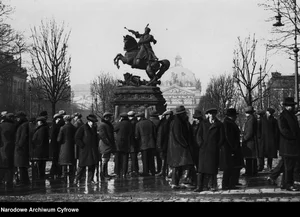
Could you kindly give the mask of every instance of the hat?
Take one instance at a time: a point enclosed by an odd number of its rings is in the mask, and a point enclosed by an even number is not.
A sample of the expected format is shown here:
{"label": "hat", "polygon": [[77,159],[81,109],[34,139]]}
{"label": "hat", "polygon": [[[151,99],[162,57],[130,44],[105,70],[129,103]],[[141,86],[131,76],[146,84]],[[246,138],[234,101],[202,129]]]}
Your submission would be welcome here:
{"label": "hat", "polygon": [[73,118],[74,117],[78,116],[76,117],[80,118],[82,117],[81,113],[77,112],[73,114]]}
{"label": "hat", "polygon": [[139,112],[134,116],[139,117],[145,117],[145,113],[143,112]]}
{"label": "hat", "polygon": [[26,113],[23,111],[19,111],[16,113],[16,117],[26,117]]}
{"label": "hat", "polygon": [[245,113],[254,113],[255,111],[253,107],[254,106],[247,106],[245,109]]}
{"label": "hat", "polygon": [[120,117],[128,117],[128,114],[126,112],[122,112],[120,115]]}
{"label": "hat", "polygon": [[45,116],[40,116],[36,118],[36,121],[46,121],[46,120]]}
{"label": "hat", "polygon": [[62,116],[63,115],[56,113],[58,114],[54,114],[53,119],[61,118]]}
{"label": "hat", "polygon": [[2,117],[6,115],[8,112],[6,111],[2,111],[1,114]]}
{"label": "hat", "polygon": [[177,106],[175,110],[175,114],[177,115],[178,114],[186,113],[186,110],[184,106],[182,105],[178,106]]}
{"label": "hat", "polygon": [[93,114],[89,114],[87,117],[87,120],[94,122],[98,122],[98,121],[97,117]]}
{"label": "hat", "polygon": [[263,110],[258,110],[256,113],[259,115],[264,115],[265,113],[265,111]]}
{"label": "hat", "polygon": [[193,118],[198,119],[196,118],[201,118],[202,116],[202,112],[200,110],[196,109],[193,115]]}
{"label": "hat", "polygon": [[57,113],[61,115],[66,115],[66,112],[63,110],[61,110]]}
{"label": "hat", "polygon": [[284,100],[282,104],[282,105],[287,106],[293,106],[297,104],[298,103],[294,102],[294,98],[292,97],[288,97],[284,98]]}
{"label": "hat", "polygon": [[8,113],[4,116],[7,118],[14,118],[16,116],[12,113]]}
{"label": "hat", "polygon": [[275,113],[275,109],[271,108],[267,108],[267,109],[266,112],[267,110],[270,114],[274,114]]}
{"label": "hat", "polygon": [[40,111],[40,116],[47,116],[48,115],[47,111],[42,111],[41,113]]}
{"label": "hat", "polygon": [[160,114],[156,111],[152,111],[150,114],[151,117],[158,117],[159,115]]}
{"label": "hat", "polygon": [[105,112],[103,115],[103,117],[107,116],[111,116],[114,115],[110,112]]}
{"label": "hat", "polygon": [[31,122],[35,122],[36,120],[36,118],[34,117],[32,117],[27,121]]}
{"label": "hat", "polygon": [[135,116],[136,113],[134,111],[130,111],[126,114],[129,114],[127,115],[131,117]]}
{"label": "hat", "polygon": [[64,115],[63,118],[65,121],[71,121],[72,117],[69,115]]}
{"label": "hat", "polygon": [[211,113],[209,114],[217,113],[217,109],[215,108],[210,108],[206,110],[205,113],[206,114]]}
{"label": "hat", "polygon": [[165,111],[162,115],[162,116],[171,115],[173,114],[173,111],[169,110],[167,111]]}
{"label": "hat", "polygon": [[234,116],[239,114],[236,110],[235,108],[229,108],[226,110],[226,114],[224,115],[230,116]]}

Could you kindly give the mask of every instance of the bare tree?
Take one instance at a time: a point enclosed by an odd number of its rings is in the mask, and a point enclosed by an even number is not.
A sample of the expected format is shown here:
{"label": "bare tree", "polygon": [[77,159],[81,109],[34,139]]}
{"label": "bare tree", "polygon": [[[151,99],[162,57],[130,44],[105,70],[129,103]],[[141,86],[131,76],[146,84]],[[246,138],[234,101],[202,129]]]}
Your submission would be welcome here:
{"label": "bare tree", "polygon": [[114,110],[113,103],[114,95],[114,91],[118,84],[118,80],[109,74],[109,73],[102,72],[92,81],[91,86],[91,94],[95,102],[95,112],[100,118],[104,112],[108,111],[112,112]]}
{"label": "bare tree", "polygon": [[51,103],[52,115],[55,114],[57,102],[62,101],[69,102],[71,95],[70,79],[71,65],[71,58],[68,54],[68,41],[71,31],[66,31],[64,23],[58,25],[55,20],[52,20],[47,22],[41,21],[39,28],[35,27],[31,29],[33,42],[31,52],[31,59],[33,75],[34,79],[32,79],[33,85],[39,88],[40,95]]}
{"label": "bare tree", "polygon": [[[247,105],[253,105],[253,103],[267,96],[266,90],[263,94],[257,94],[257,90],[258,86],[262,84],[265,79],[267,75],[267,63],[268,63],[266,56],[259,71],[257,70],[256,51],[257,45],[257,41],[254,34],[252,40],[250,36],[245,39],[243,43],[238,36],[238,48],[234,50],[234,55],[233,62],[234,74],[233,74],[236,83],[241,95],[245,101]],[[265,55],[267,56],[267,50]]]}
{"label": "bare tree", "polygon": [[210,107],[214,107],[218,109],[221,117],[224,117],[226,109],[235,105],[235,101],[237,98],[237,94],[234,87],[235,85],[234,79],[232,75],[227,75],[224,73],[217,77],[213,77],[211,78],[207,88],[206,91],[205,97],[200,100],[200,104],[202,104],[204,110]]}

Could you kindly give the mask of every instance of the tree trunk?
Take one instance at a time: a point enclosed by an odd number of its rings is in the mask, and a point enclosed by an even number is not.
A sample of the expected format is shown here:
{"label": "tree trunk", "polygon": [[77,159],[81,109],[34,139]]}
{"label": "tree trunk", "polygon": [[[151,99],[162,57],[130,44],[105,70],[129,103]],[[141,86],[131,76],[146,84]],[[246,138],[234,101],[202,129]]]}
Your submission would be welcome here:
{"label": "tree trunk", "polygon": [[56,111],[56,102],[51,102],[52,112],[52,117],[55,115]]}

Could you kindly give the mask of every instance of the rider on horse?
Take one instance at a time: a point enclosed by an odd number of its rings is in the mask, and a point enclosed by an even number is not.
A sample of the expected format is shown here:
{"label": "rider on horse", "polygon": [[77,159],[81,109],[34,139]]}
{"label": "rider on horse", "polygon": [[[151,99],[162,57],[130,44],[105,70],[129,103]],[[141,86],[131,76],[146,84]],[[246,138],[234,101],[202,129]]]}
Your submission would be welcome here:
{"label": "rider on horse", "polygon": [[147,25],[145,28],[145,32],[142,34],[141,35],[138,31],[130,30],[125,27],[128,31],[135,35],[136,38],[139,38],[138,44],[139,48],[139,51],[137,55],[133,65],[132,64],[132,68],[136,68],[140,63],[140,60],[144,60],[143,59],[147,60],[148,64],[151,64],[151,62],[155,61],[159,60],[158,59],[154,53],[154,52],[150,43],[153,42],[155,45],[157,41],[154,39],[153,35],[150,34],[151,29]]}

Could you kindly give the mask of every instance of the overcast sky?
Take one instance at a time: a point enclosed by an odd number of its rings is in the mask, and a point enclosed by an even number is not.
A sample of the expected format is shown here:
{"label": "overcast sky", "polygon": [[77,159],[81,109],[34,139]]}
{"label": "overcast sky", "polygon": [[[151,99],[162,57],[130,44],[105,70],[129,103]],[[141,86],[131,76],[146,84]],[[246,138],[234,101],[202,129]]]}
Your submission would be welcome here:
{"label": "overcast sky", "polygon": [[[148,23],[152,33],[158,43],[152,47],[159,59],[169,59],[173,67],[175,56],[179,54],[182,58],[183,66],[191,70],[205,87],[212,75],[232,72],[233,51],[237,44],[237,37],[245,38],[250,35],[255,34],[258,41],[258,64],[262,63],[266,40],[271,37],[272,24],[265,21],[275,15],[268,12],[257,5],[265,0],[126,0],[3,0],[15,8],[15,12],[12,16],[11,24],[13,28],[23,32],[29,37],[31,27],[40,25],[41,20],[54,18],[60,24],[63,20],[72,33],[69,40],[70,52],[72,59],[71,84],[90,83],[101,71],[110,72],[121,78],[126,71],[132,72],[130,66],[120,63],[121,69],[117,69],[113,62],[114,57],[119,53],[124,54],[123,47],[123,35],[130,34],[123,28],[125,27],[142,32]],[[269,65],[272,71],[277,71],[287,74],[293,73],[294,64],[283,55],[278,54],[269,56]],[[134,72],[146,79],[146,73],[140,70]]]}

